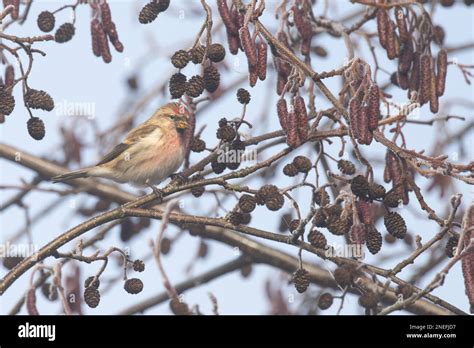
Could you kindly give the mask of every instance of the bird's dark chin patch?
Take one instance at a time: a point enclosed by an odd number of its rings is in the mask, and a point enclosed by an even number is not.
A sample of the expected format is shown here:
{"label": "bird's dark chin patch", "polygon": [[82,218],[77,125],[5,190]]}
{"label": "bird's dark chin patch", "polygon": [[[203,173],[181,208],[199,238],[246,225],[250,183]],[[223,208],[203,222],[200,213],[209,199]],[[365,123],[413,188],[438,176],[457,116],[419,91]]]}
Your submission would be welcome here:
{"label": "bird's dark chin patch", "polygon": [[176,128],[177,132],[180,134],[184,134],[184,133],[186,129],[184,128]]}

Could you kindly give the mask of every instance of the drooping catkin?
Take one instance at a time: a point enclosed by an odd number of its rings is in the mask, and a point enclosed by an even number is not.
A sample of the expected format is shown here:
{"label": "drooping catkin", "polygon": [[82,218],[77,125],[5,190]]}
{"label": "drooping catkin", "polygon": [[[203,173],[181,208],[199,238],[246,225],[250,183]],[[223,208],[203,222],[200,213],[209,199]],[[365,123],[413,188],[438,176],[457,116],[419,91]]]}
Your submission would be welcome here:
{"label": "drooping catkin", "polygon": [[417,52],[414,53],[413,61],[413,65],[410,73],[409,80],[409,90],[412,91],[418,91],[419,89],[420,77],[420,54]]}
{"label": "drooping catkin", "polygon": [[[470,311],[472,313],[474,313],[474,253],[471,249],[461,260],[462,269],[465,285],[465,290],[471,306]],[[472,242],[473,231],[474,226],[474,204],[471,204],[469,208],[467,209],[463,219],[462,227],[465,232],[463,243],[466,249]]]}
{"label": "drooping catkin", "polygon": [[398,72],[402,74],[407,74],[411,67],[414,56],[413,48],[413,44],[410,40],[408,41],[403,43],[401,49],[399,58],[398,63]]}
{"label": "drooping catkin", "polygon": [[420,69],[419,98],[422,105],[429,101],[430,97],[431,81],[431,76],[432,72],[431,65],[431,56],[425,53],[420,58]]}
{"label": "drooping catkin", "polygon": [[368,94],[368,111],[367,115],[368,121],[368,127],[370,131],[377,129],[378,125],[378,121],[380,113],[380,93],[378,85],[374,83],[369,89]]}
{"label": "drooping catkin", "polygon": [[349,109],[350,127],[353,135],[355,139],[360,139],[359,126],[358,121],[359,123],[359,117],[358,115],[360,112],[361,107],[359,98],[354,97],[350,100],[349,105]]}
{"label": "drooping catkin", "polygon": [[430,83],[430,111],[433,113],[437,113],[439,108],[439,102],[437,92],[437,80],[436,75],[432,71],[430,78],[431,76]]}
{"label": "drooping catkin", "polygon": [[250,33],[250,32],[247,26],[243,27],[239,30],[239,35],[242,46],[245,53],[248,61],[249,67],[252,67],[257,65],[257,54],[255,44],[252,39]]}
{"label": "drooping catkin", "polygon": [[294,109],[296,114],[297,120],[298,125],[297,126],[299,138],[302,142],[306,141],[308,134],[309,129],[308,118],[306,107],[303,97],[299,96],[295,96],[294,101]]}
{"label": "drooping catkin", "polygon": [[300,143],[298,128],[298,121],[295,111],[294,113],[293,111],[288,113],[287,124],[287,143],[290,147],[295,148],[299,146],[301,142]]}
{"label": "drooping catkin", "polygon": [[267,45],[264,41],[260,41],[257,46],[257,72],[258,78],[262,81],[266,79],[267,63]]}
{"label": "drooping catkin", "polygon": [[396,32],[396,25],[390,18],[388,21],[387,30],[387,34],[386,39],[387,41],[386,45],[387,55],[390,60],[394,59],[399,56],[400,52],[400,42]]}
{"label": "drooping catkin", "polygon": [[361,144],[370,145],[373,139],[373,135],[371,131],[369,130],[368,117],[368,107],[366,106],[362,106],[358,114],[359,138],[359,143]]}
{"label": "drooping catkin", "polygon": [[285,133],[287,133],[288,127],[288,112],[286,99],[282,98],[278,100],[277,105],[277,113],[279,120],[281,126]]}
{"label": "drooping catkin", "polygon": [[447,58],[447,52],[445,49],[441,49],[438,53],[437,58],[437,67],[436,88],[436,93],[438,96],[442,96],[444,94],[446,81],[447,71],[447,67],[448,63]]}
{"label": "drooping catkin", "polygon": [[387,35],[389,26],[388,23],[389,18],[388,15],[387,11],[383,9],[378,9],[377,12],[377,27],[379,39],[380,43],[383,48],[387,48]]}
{"label": "drooping catkin", "polygon": [[92,50],[94,55],[98,57],[102,56],[101,55],[101,50],[99,42],[99,33],[102,29],[100,25],[99,19],[95,19],[91,21],[91,28],[92,46]]}
{"label": "drooping catkin", "polygon": [[394,11],[400,39],[401,42],[408,42],[410,38],[408,31],[406,18],[402,8],[400,6],[396,6]]}
{"label": "drooping catkin", "polygon": [[223,23],[226,28],[227,32],[232,35],[238,35],[238,29],[232,17],[229,9],[226,0],[218,0],[217,3],[218,11],[221,17]]}

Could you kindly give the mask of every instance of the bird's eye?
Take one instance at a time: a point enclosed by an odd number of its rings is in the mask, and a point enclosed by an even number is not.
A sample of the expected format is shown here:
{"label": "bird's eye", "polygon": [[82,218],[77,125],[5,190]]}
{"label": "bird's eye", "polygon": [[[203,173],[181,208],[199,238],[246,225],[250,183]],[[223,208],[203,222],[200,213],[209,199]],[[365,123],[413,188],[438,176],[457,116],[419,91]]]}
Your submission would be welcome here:
{"label": "bird's eye", "polygon": [[177,117],[174,115],[169,115],[169,117],[172,121],[173,120]]}

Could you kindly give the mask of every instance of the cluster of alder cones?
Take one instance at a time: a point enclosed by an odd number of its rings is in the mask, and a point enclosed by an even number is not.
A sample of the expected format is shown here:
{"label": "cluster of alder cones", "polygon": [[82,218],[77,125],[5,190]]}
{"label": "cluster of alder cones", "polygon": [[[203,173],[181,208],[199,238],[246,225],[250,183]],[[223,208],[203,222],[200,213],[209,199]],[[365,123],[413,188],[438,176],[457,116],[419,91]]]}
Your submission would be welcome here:
{"label": "cluster of alder cones", "polygon": [[[205,46],[198,43],[189,50],[182,49],[175,52],[171,58],[171,62],[173,66],[181,70],[170,77],[169,89],[172,99],[180,98],[185,94],[192,98],[199,97],[205,90],[212,94],[218,89],[220,82],[220,73],[213,63],[218,63],[224,60],[226,53],[225,49],[220,43],[215,43]],[[187,76],[181,72],[190,62],[197,65],[201,65],[202,69],[202,74],[197,74],[193,76],[188,80]]]}
{"label": "cluster of alder cones", "polygon": [[[15,71],[13,65],[8,65],[5,69],[4,81],[0,76],[0,123],[5,122],[5,117],[11,114],[15,107],[15,99],[12,94],[15,83]],[[54,101],[48,93],[42,90],[38,90],[27,87],[27,88],[23,96],[25,105],[29,110],[34,109],[38,109],[46,111],[52,111],[54,108]],[[40,140],[44,138],[45,134],[45,129],[43,121],[37,117],[31,116],[27,122],[27,130],[31,137],[36,140]]]}
{"label": "cluster of alder cones", "polygon": [[[95,308],[99,305],[100,301],[100,294],[99,290],[100,282],[99,277],[95,276],[90,276],[85,280],[84,285],[84,291],[83,295],[84,301],[90,308]],[[124,289],[127,293],[132,294],[136,294],[140,293],[143,289],[143,283],[140,279],[136,278],[125,279],[124,285]],[[134,271],[139,272],[143,272],[145,269],[145,263],[141,260],[137,259],[131,263]]]}

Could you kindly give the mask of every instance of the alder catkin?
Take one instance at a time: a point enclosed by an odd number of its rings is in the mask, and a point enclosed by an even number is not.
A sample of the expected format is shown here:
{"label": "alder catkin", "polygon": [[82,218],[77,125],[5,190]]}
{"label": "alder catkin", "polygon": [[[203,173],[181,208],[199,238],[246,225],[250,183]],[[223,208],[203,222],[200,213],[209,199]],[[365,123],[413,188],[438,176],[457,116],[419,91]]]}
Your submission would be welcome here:
{"label": "alder catkin", "polygon": [[442,96],[444,94],[446,81],[447,71],[447,52],[445,49],[441,49],[438,53],[437,58],[437,66],[436,87],[436,93],[438,96]]}
{"label": "alder catkin", "polygon": [[420,63],[419,94],[420,104],[424,104],[429,101],[430,97],[431,83],[431,76],[432,72],[431,67],[431,57],[425,53],[420,58]]}
{"label": "alder catkin", "polygon": [[359,98],[354,97],[350,100],[349,105],[349,109],[350,127],[353,135],[355,139],[360,139],[359,126],[358,121],[359,123],[359,118],[358,114],[360,113],[361,107]]}
{"label": "alder catkin", "polygon": [[407,42],[411,39],[410,38],[408,31],[406,18],[402,8],[400,6],[396,6],[394,11],[395,13],[395,17],[398,29],[400,40],[402,42]]}
{"label": "alder catkin", "polygon": [[267,45],[265,42],[261,41],[258,43],[257,50],[257,72],[258,78],[262,81],[266,79],[267,63]]}
{"label": "alder catkin", "polygon": [[358,122],[359,130],[358,128],[359,138],[359,143],[361,144],[370,145],[372,141],[373,137],[372,133],[369,129],[368,118],[368,110],[367,106],[362,106],[358,114]]}
{"label": "alder catkin", "polygon": [[439,102],[437,92],[437,80],[436,76],[432,71],[431,75],[430,84],[431,84],[430,89],[430,111],[433,113],[437,113],[439,108]]}
{"label": "alder catkin", "polygon": [[230,11],[227,5],[227,1],[225,0],[218,0],[217,3],[218,11],[221,17],[223,23],[226,28],[227,32],[233,36],[238,35],[238,29],[230,13]]}
{"label": "alder catkin", "polygon": [[285,133],[287,133],[288,127],[288,112],[286,99],[282,98],[278,100],[277,105],[277,113],[279,120],[281,126]]}
{"label": "alder catkin", "polygon": [[290,147],[295,148],[299,146],[301,142],[300,143],[298,128],[298,120],[295,112],[290,112],[288,113],[287,124],[287,143]]}
{"label": "alder catkin", "polygon": [[380,43],[383,48],[387,48],[387,34],[389,26],[388,23],[389,19],[387,11],[382,9],[378,9],[377,12],[377,25],[378,35]]}
{"label": "alder catkin", "polygon": [[[471,249],[461,260],[461,264],[465,285],[465,290],[471,307],[469,312],[474,313],[474,253]],[[474,224],[474,206],[472,203],[467,210],[463,218],[462,228],[465,232],[464,241],[463,239],[464,248],[466,248],[472,243],[472,239]]]}
{"label": "alder catkin", "polygon": [[370,87],[368,93],[368,115],[367,113],[368,121],[368,127],[370,131],[377,129],[378,125],[378,121],[380,113],[380,93],[378,85],[374,83]]}
{"label": "alder catkin", "polygon": [[296,96],[294,99],[294,108],[297,119],[298,126],[297,124],[298,133],[299,137],[302,142],[306,141],[308,134],[309,128],[308,121],[308,117],[305,102],[302,96]]}
{"label": "alder catkin", "polygon": [[250,67],[256,66],[257,62],[257,54],[255,44],[252,39],[249,30],[247,26],[243,27],[239,30],[239,35],[242,46],[245,53],[246,54],[249,66]]}
{"label": "alder catkin", "polygon": [[390,19],[388,20],[387,33],[386,39],[387,41],[386,46],[387,54],[388,58],[391,60],[399,56],[400,52],[400,44],[399,39],[396,33],[396,24]]}
{"label": "alder catkin", "polygon": [[98,57],[102,56],[101,55],[101,51],[99,43],[99,31],[102,30],[100,23],[98,19],[95,19],[91,21],[91,28],[92,46],[92,50],[94,55]]}

